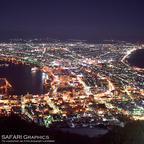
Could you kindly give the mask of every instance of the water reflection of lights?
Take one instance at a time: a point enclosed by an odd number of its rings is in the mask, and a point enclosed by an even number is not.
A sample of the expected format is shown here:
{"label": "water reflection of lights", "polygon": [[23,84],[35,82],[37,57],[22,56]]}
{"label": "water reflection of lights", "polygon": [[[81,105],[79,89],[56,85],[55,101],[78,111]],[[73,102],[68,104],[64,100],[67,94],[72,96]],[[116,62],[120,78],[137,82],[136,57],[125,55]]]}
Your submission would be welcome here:
{"label": "water reflection of lights", "polygon": [[46,77],[46,73],[42,72],[42,81],[44,82]]}
{"label": "water reflection of lights", "polygon": [[31,70],[32,73],[36,73],[38,69],[37,67],[32,67]]}

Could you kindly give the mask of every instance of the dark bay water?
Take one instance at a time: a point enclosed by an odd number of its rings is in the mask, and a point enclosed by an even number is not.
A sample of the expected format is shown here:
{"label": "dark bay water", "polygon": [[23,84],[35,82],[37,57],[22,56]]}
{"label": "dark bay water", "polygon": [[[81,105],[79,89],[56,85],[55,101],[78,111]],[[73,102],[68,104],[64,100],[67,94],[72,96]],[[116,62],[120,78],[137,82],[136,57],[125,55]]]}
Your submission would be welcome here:
{"label": "dark bay water", "polygon": [[18,65],[6,62],[0,61],[0,65],[3,64],[8,64],[8,66],[0,66],[0,78],[6,78],[9,82],[12,85],[13,89],[9,94],[23,95],[27,93],[34,94],[40,94],[44,93],[44,88],[43,86],[45,78],[45,73],[44,73],[39,70],[35,71],[31,71],[31,67],[26,65],[18,64]]}
{"label": "dark bay water", "polygon": [[138,50],[137,50],[131,53],[131,54],[127,59],[128,63],[132,66],[135,66],[140,68],[144,68],[144,49],[140,49]]}

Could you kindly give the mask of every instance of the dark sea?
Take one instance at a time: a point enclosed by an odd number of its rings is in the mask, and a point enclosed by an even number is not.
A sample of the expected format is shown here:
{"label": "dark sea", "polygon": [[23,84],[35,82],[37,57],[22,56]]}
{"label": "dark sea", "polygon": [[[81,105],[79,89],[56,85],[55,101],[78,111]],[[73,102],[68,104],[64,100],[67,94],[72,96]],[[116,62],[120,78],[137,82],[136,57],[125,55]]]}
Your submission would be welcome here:
{"label": "dark sea", "polygon": [[[31,71],[31,66],[19,64],[15,64],[8,62],[0,61],[0,78],[6,78],[8,81],[12,86],[13,87],[11,91],[7,93],[12,95],[14,94],[19,95],[23,95],[28,93],[33,94],[40,94],[44,93],[44,82],[46,74],[39,70],[39,69],[35,71]],[[7,64],[6,66],[2,66],[2,64]]]}
{"label": "dark sea", "polygon": [[132,66],[139,67],[140,68],[144,68],[144,49],[140,49],[138,50],[137,50],[131,53],[129,57],[127,59],[128,63]]}

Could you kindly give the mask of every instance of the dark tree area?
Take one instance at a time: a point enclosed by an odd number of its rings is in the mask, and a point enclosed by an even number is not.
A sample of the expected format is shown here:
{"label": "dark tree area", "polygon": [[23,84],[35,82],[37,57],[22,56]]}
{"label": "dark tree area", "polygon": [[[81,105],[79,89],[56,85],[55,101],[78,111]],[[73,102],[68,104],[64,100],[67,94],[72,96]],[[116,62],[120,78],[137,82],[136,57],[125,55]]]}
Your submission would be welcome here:
{"label": "dark tree area", "polygon": [[97,137],[91,138],[87,136],[77,135],[79,134],[73,134],[66,132],[59,131],[58,129],[54,128],[47,128],[43,126],[40,126],[32,122],[31,123],[26,121],[22,119],[17,115],[13,114],[10,115],[12,116],[6,117],[0,117],[0,135],[49,135],[50,139],[56,140],[54,144],[144,144],[144,121],[136,121],[127,123],[125,127],[123,128],[116,126],[113,127],[107,134],[100,137]]}
{"label": "dark tree area", "polygon": [[18,116],[14,114],[10,114],[12,115],[8,117],[0,117],[0,135],[39,135],[39,136],[43,135],[47,135],[49,136],[51,140],[55,140],[54,144],[101,144],[100,139],[101,138],[90,138],[87,136],[83,136],[75,134],[73,134],[66,132],[62,132],[57,129],[50,129],[43,126],[40,126],[34,123],[30,122],[28,122],[22,119]]}
{"label": "dark tree area", "polygon": [[144,121],[133,121],[135,122],[131,122],[127,124],[126,125],[124,128],[116,127],[112,129],[113,130],[109,132],[109,133],[104,136],[103,135],[102,143],[105,144],[144,144]]}

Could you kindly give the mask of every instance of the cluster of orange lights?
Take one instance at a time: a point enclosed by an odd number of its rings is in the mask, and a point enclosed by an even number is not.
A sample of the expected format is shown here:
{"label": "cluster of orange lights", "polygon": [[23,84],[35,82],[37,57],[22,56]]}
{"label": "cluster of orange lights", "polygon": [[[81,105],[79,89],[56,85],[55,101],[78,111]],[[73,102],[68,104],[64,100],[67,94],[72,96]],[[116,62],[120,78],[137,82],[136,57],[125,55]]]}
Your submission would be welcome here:
{"label": "cluster of orange lights", "polygon": [[[43,66],[39,69],[46,73],[46,77],[44,85],[48,90],[48,93],[40,95],[34,96],[28,95],[24,96],[24,101],[19,102],[16,97],[14,101],[9,99],[8,101],[0,99],[0,103],[4,103],[4,105],[0,106],[1,111],[2,109],[10,111],[14,105],[22,108],[23,109],[22,113],[27,113],[24,108],[29,104],[27,103],[32,103],[38,106],[39,108],[39,104],[48,105],[54,110],[49,110],[49,108],[45,107],[42,111],[38,109],[35,111],[39,112],[39,117],[46,115],[46,113],[50,113],[52,114],[56,113],[63,114],[76,113],[87,112],[89,111],[89,107],[93,104],[101,103],[105,103],[107,108],[109,108],[98,112],[103,114],[108,112],[108,109],[109,109],[113,109],[114,111],[119,112],[124,115],[128,114],[124,111],[126,110],[121,110],[117,109],[110,104],[111,100],[117,100],[121,99],[124,94],[127,93],[132,93],[130,94],[136,93],[141,95],[144,96],[144,91],[136,90],[133,88],[128,87],[127,90],[115,87],[115,85],[108,76],[103,76],[93,71],[89,68],[84,67],[80,65],[79,69],[87,74],[92,76],[93,77],[97,77],[102,86],[100,91],[98,86],[96,85],[92,87],[86,84],[84,76],[82,74],[81,76],[77,74],[72,70],[64,66],[62,66],[62,62],[61,61],[57,61],[57,66]],[[1,86],[0,89],[5,89],[13,87],[8,83],[9,82],[5,79],[1,79],[4,80],[6,84],[5,86]],[[36,116],[31,116],[32,120]],[[95,109],[96,112],[99,109]],[[133,96],[130,97],[134,98]],[[31,97],[33,98],[28,98]]]}
{"label": "cluster of orange lights", "polygon": [[12,85],[8,82],[6,78],[0,78],[0,82],[4,84],[2,85],[0,85],[1,94],[2,93],[7,93],[8,89],[12,88]]}

